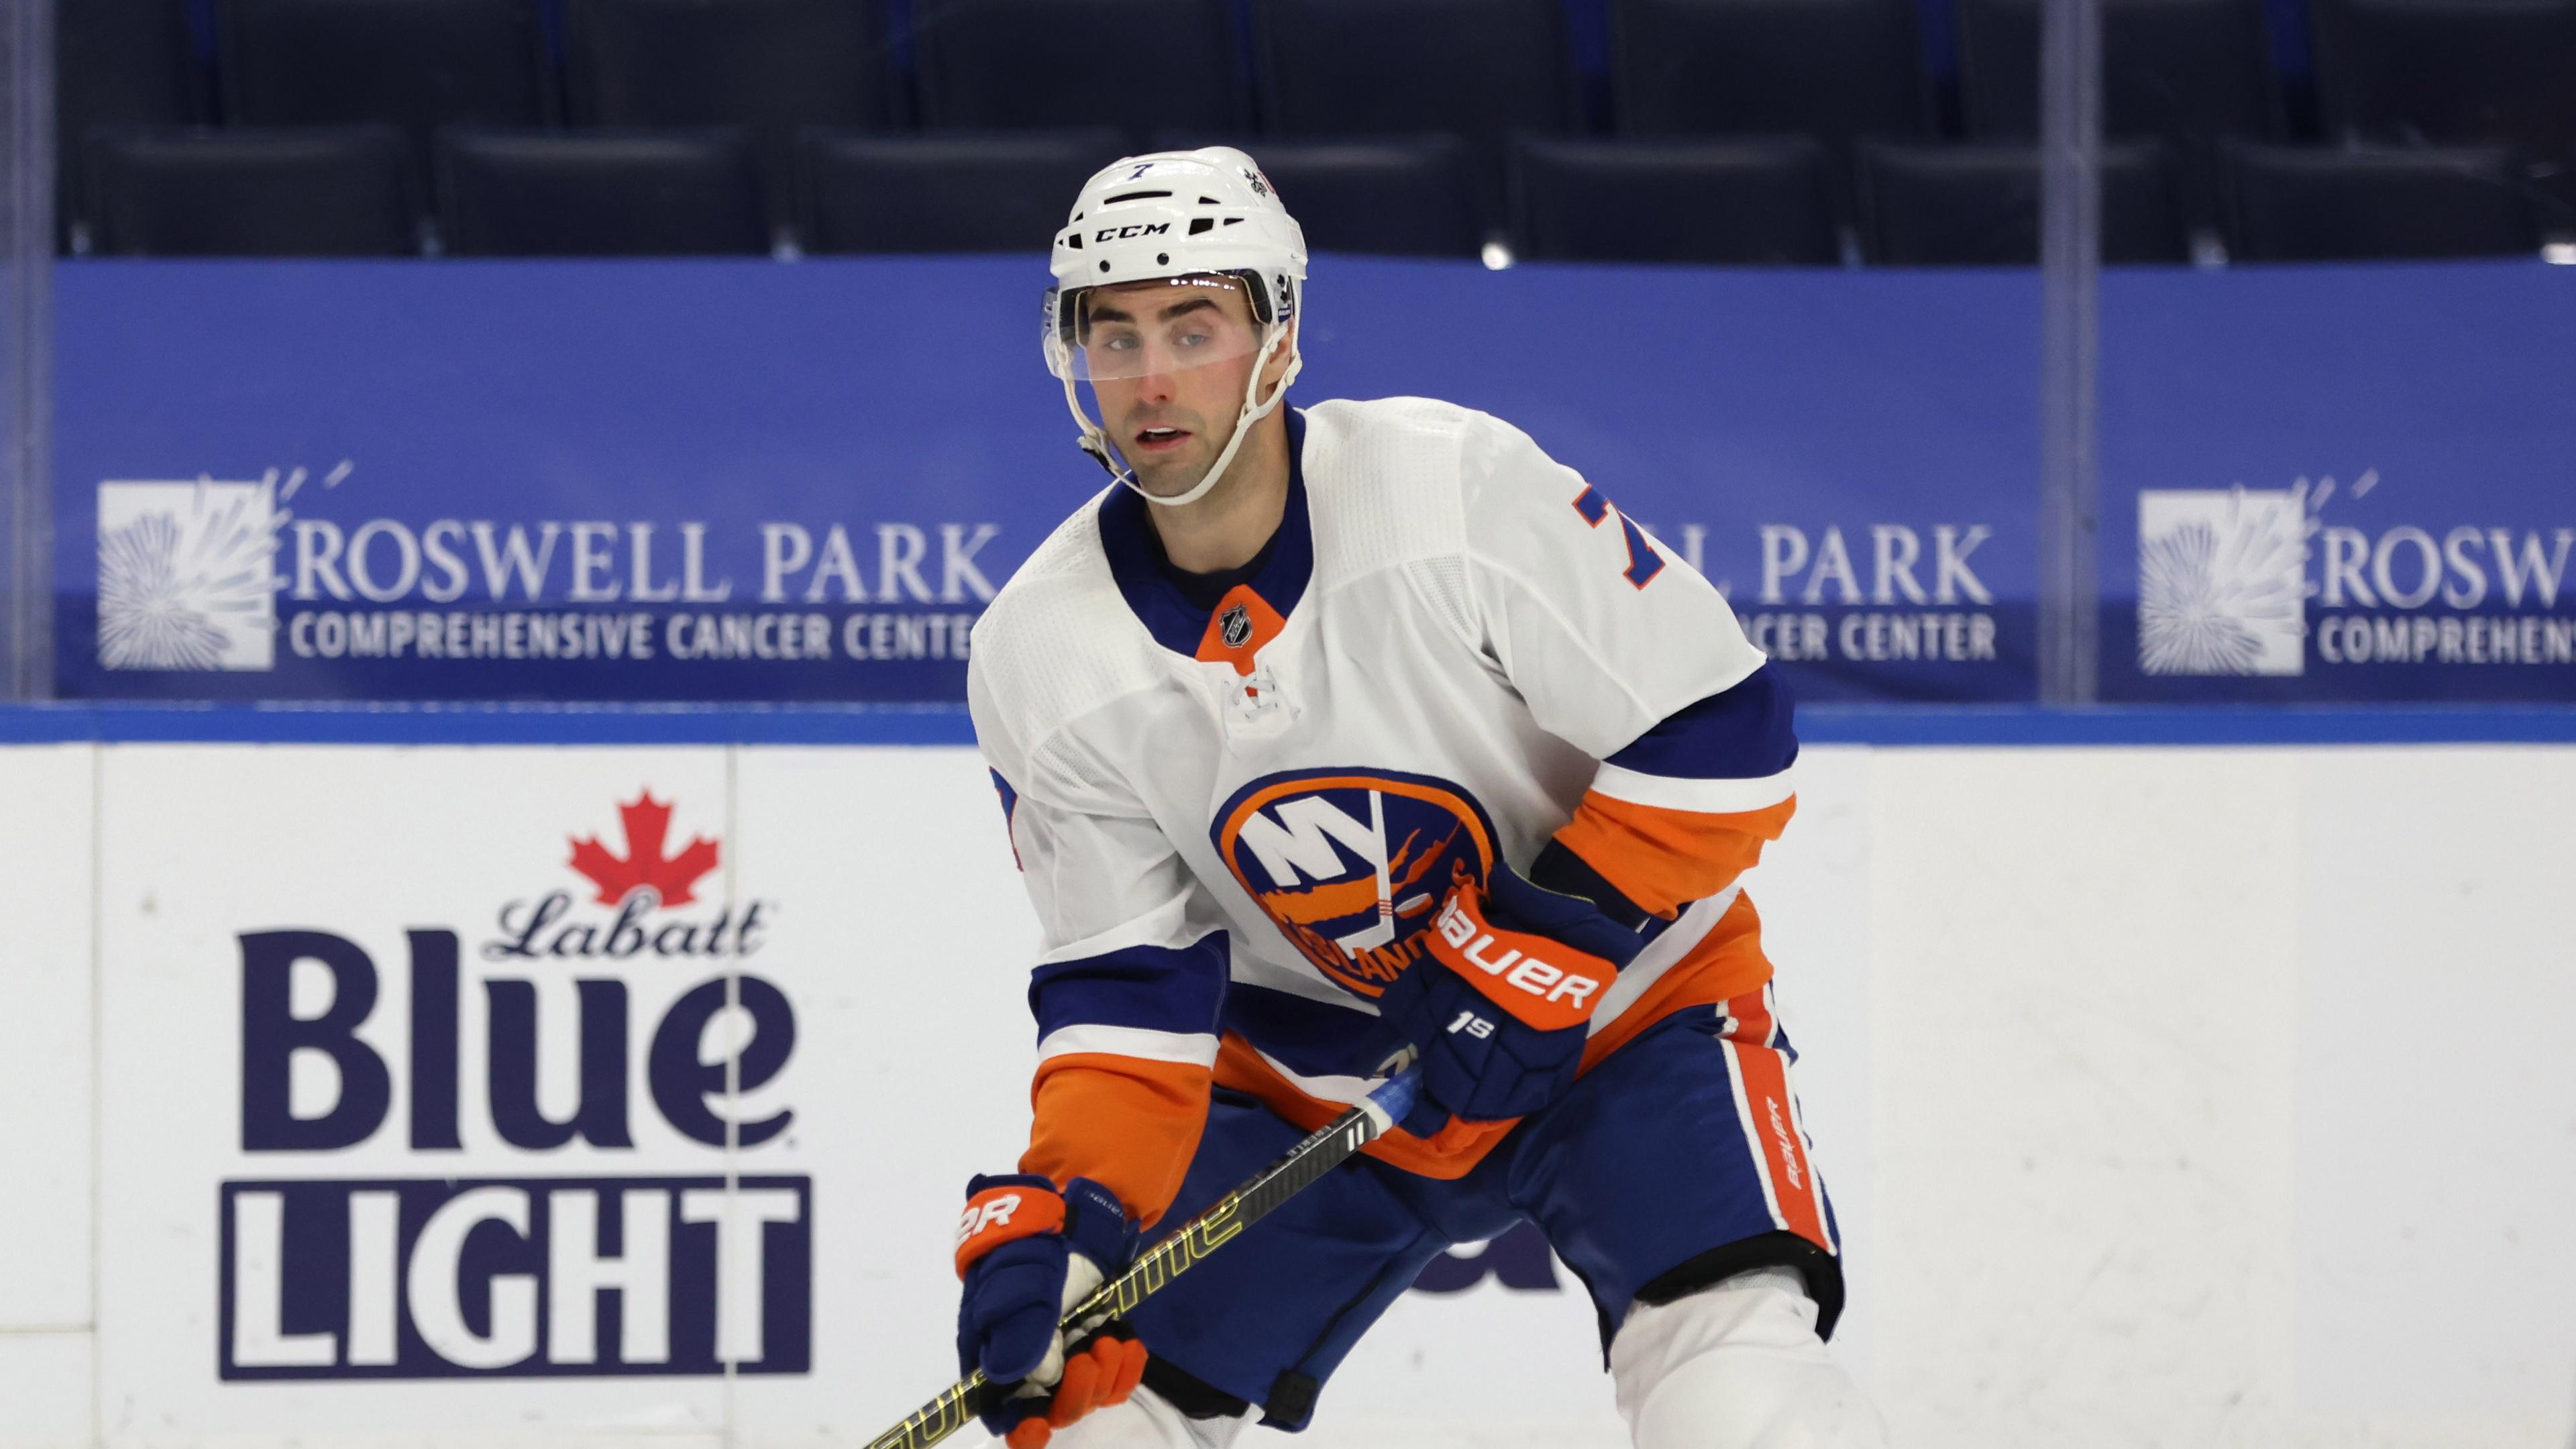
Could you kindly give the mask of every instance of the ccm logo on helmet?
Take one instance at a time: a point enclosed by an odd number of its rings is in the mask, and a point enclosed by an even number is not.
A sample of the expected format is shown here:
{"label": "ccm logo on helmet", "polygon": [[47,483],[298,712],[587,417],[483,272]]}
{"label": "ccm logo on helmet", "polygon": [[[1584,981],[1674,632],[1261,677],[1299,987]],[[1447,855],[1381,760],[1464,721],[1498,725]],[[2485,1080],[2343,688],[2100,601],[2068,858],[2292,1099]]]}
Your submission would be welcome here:
{"label": "ccm logo on helmet", "polygon": [[1102,228],[1094,233],[1092,240],[1098,242],[1163,234],[1170,230],[1171,222],[1161,222],[1148,224],[1141,223],[1112,228]]}
{"label": "ccm logo on helmet", "polygon": [[1445,904],[1435,924],[1444,939],[1468,962],[1487,974],[1499,977],[1508,985],[1548,1002],[1566,1000],[1582,1008],[1600,984],[1595,979],[1573,974],[1516,950],[1506,950],[1489,959],[1488,949],[1495,945],[1495,938],[1462,910],[1454,894]]}
{"label": "ccm logo on helmet", "polygon": [[957,1234],[957,1243],[961,1245],[978,1233],[989,1227],[1008,1223],[1023,1201],[1018,1193],[1006,1193],[968,1206],[963,1212]]}

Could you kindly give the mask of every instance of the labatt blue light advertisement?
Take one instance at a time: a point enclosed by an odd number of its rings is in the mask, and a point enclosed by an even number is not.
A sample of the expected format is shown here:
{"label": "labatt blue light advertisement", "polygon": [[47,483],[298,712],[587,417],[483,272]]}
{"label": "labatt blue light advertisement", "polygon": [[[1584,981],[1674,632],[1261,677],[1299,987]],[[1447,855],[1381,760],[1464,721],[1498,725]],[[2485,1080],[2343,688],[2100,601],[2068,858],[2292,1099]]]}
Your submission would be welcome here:
{"label": "labatt blue light advertisement", "polygon": [[[69,697],[960,701],[972,620],[1036,543],[1107,481],[1081,453],[1036,341],[1042,270],[1034,258],[814,262],[358,263],[81,262],[60,269],[57,474],[58,688]],[[2031,696],[2036,289],[2026,276],[1736,275],[1661,269],[1516,269],[1319,257],[1304,312],[1309,366],[1292,399],[1430,394],[1489,410],[1519,425],[1731,594],[1757,644],[1791,667],[1806,699],[2009,700]]]}

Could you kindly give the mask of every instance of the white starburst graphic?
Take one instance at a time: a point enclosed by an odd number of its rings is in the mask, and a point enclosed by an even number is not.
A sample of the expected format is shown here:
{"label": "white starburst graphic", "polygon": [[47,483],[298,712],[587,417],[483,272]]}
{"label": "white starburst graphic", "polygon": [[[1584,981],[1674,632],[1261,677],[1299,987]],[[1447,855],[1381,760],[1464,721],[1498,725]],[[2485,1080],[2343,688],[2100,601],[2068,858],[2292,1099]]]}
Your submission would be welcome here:
{"label": "white starburst graphic", "polygon": [[255,482],[108,481],[98,484],[98,658],[105,668],[144,670],[266,670],[274,660],[277,531],[282,524],[273,478]]}
{"label": "white starburst graphic", "polygon": [[2139,495],[2138,667],[2148,674],[2211,675],[2297,675],[2304,669],[2306,539],[2308,524],[2305,489],[2260,491],[2236,490],[2144,490]]}

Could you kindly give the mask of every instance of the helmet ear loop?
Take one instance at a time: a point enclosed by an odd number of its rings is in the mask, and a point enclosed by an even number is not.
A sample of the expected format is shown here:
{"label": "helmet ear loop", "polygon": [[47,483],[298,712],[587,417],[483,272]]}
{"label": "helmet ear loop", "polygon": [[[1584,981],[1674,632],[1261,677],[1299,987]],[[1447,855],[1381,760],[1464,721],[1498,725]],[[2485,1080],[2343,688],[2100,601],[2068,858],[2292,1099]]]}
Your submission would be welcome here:
{"label": "helmet ear loop", "polygon": [[1132,469],[1122,467],[1123,460],[1116,455],[1104,428],[1092,420],[1079,401],[1076,381],[1069,371],[1062,379],[1066,405],[1079,430],[1078,447],[1102,465],[1114,482],[1145,492],[1136,482]]}
{"label": "helmet ear loop", "polygon": [[[1270,323],[1247,384],[1246,395],[1227,443],[1198,484],[1185,492],[1167,497],[1148,492],[1135,482],[1131,471],[1123,480],[1151,503],[1168,507],[1184,506],[1205,496],[1224,475],[1253,424],[1270,413],[1282,402],[1288,387],[1302,367],[1302,351],[1295,346],[1293,327],[1287,324]],[[1290,341],[1289,364],[1266,402],[1256,402],[1262,388],[1262,376],[1282,340]]]}

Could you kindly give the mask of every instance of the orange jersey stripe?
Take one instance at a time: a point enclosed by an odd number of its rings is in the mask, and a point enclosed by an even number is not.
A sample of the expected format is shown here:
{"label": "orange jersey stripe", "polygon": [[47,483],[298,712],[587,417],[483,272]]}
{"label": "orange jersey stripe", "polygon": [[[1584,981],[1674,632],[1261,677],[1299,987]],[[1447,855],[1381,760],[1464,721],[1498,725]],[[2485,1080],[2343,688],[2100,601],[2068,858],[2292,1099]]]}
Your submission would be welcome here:
{"label": "orange jersey stripe", "polygon": [[1075,1176],[1088,1177],[1110,1189],[1141,1225],[1152,1225],[1176,1195],[1204,1128],[1211,1073],[1204,1067],[1097,1053],[1070,1053],[1041,1062],[1032,1085],[1033,1120],[1030,1144],[1020,1162],[1020,1171],[1045,1175],[1062,1187]]}
{"label": "orange jersey stripe", "polygon": [[1739,894],[1709,933],[1622,1014],[1591,1037],[1583,1059],[1587,1070],[1672,1013],[1689,1007],[1723,1003],[1750,993],[1758,995],[1774,972],[1761,946],[1759,917],[1748,895]]}
{"label": "orange jersey stripe", "polygon": [[1796,807],[1794,796],[1773,806],[1745,812],[1706,813],[1639,804],[1593,791],[1586,794],[1572,819],[1555,837],[1642,909],[1669,919],[1688,903],[1718,894],[1758,861],[1764,844],[1779,838]]}
{"label": "orange jersey stripe", "polygon": [[[1586,1072],[1671,1013],[1694,1006],[1716,1005],[1750,994],[1757,1002],[1773,971],[1760,946],[1759,919],[1749,899],[1740,896],[1708,934],[1618,1018],[1590,1037],[1581,1068]],[[1518,1124],[1513,1120],[1485,1123],[1452,1122],[1428,1140],[1399,1130],[1371,1142],[1363,1151],[1401,1170],[1444,1181],[1464,1176]],[[1256,1096],[1283,1118],[1304,1131],[1318,1130],[1348,1109],[1345,1104],[1310,1096],[1272,1066],[1242,1037],[1228,1032],[1223,1038],[1215,1071],[1217,1084]]]}
{"label": "orange jersey stripe", "polygon": [[[1430,1139],[1421,1138],[1399,1128],[1367,1144],[1363,1151],[1403,1170],[1425,1177],[1447,1180],[1463,1176],[1516,1124],[1516,1120],[1472,1124],[1452,1121]],[[1304,1131],[1316,1131],[1350,1109],[1348,1104],[1310,1096],[1272,1066],[1244,1039],[1230,1031],[1222,1039],[1215,1071],[1218,1085],[1255,1095],[1281,1117]]]}

